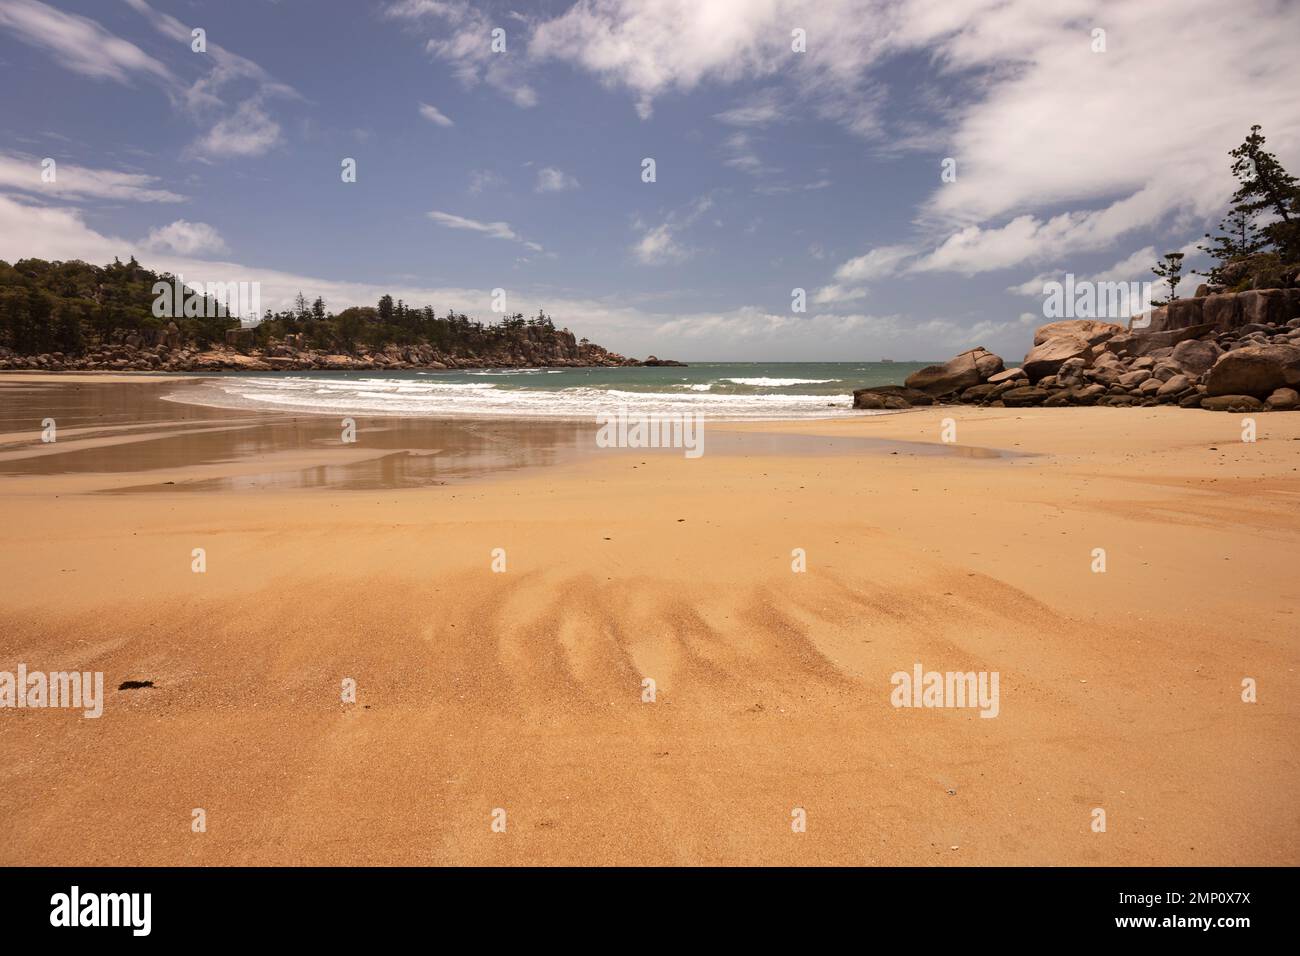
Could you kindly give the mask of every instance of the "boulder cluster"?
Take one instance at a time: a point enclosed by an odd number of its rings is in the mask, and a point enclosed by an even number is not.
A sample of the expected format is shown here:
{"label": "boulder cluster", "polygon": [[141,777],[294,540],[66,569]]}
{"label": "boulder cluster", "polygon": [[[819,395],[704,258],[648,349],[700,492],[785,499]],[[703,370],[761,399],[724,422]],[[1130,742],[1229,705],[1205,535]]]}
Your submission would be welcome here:
{"label": "boulder cluster", "polygon": [[1003,359],[983,348],[968,350],[941,365],[926,367],[907,377],[905,385],[867,388],[853,392],[855,409],[897,409],[943,402],[999,407],[1091,405],[1128,406],[1174,405],[1218,411],[1294,410],[1300,405],[1300,288],[1207,295],[1173,302],[1125,326],[1091,319],[1063,320],[1040,327],[1021,367],[1005,369]]}

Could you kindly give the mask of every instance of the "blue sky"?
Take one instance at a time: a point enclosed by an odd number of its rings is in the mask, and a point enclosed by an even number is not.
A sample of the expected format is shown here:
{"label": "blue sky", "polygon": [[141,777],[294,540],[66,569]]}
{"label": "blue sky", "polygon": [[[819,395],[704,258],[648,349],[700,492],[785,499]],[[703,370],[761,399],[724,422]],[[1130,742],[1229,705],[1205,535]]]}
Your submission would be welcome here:
{"label": "blue sky", "polygon": [[[1226,152],[1258,121],[1286,165],[1300,167],[1300,69],[1297,4],[1180,2],[847,0],[601,0],[508,4],[423,0],[369,3],[317,0],[200,2],[0,0],[0,73],[8,95],[0,123],[0,257],[83,258],[98,262],[129,254],[192,279],[261,281],[264,305],[282,305],[300,288],[336,307],[373,301],[380,291],[488,318],[491,289],[505,288],[510,311],[546,308],[560,324],[618,351],[699,360],[937,359],[979,343],[1018,361],[1042,317],[1041,282],[1070,271],[1080,278],[1146,279],[1156,253],[1189,247],[1216,222],[1231,191]],[[57,182],[42,183],[40,161],[56,159]],[[957,182],[940,181],[943,158],[956,159]],[[356,159],[357,182],[341,182],[340,162]],[[791,312],[792,289],[806,289],[807,312]],[[642,158],[655,158],[657,181],[641,182]],[[192,29],[206,30],[207,52],[191,50]],[[806,52],[791,50],[793,29],[806,30]],[[492,52],[492,29],[505,30],[505,53]]]}

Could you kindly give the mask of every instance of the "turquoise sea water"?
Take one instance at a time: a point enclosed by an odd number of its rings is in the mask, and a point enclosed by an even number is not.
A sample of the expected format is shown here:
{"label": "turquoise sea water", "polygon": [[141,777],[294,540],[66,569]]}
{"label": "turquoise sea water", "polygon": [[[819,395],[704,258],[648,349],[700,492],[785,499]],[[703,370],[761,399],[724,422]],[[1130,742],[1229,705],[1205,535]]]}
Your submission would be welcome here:
{"label": "turquoise sea water", "polygon": [[688,367],[472,370],[468,371],[314,372],[229,374],[180,395],[186,400],[228,407],[257,407],[306,412],[466,417],[543,417],[583,419],[624,405],[632,412],[659,413],[702,412],[706,417],[732,419],[777,419],[831,417],[850,412],[853,389],[874,385],[901,384],[906,375],[928,363],[826,362],[820,363],[697,363]]}

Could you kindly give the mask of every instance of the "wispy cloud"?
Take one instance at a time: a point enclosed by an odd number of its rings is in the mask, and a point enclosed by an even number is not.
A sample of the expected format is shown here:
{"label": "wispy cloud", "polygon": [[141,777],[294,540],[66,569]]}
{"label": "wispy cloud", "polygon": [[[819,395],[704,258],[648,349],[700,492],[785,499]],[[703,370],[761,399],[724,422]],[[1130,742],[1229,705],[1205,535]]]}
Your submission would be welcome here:
{"label": "wispy cloud", "polygon": [[[299,100],[301,95],[290,86],[278,80],[256,62],[233,52],[218,43],[205,40],[205,53],[192,60],[206,68],[200,77],[178,91],[179,100],[195,122],[210,128],[191,145],[188,154],[201,158],[244,157],[261,155],[278,145],[282,140],[280,123],[268,112],[267,103],[274,99]],[[158,32],[179,44],[188,54],[193,30],[174,16],[154,9],[146,0],[123,0],[134,10],[147,20]],[[241,90],[230,103],[227,99],[228,91]]]}
{"label": "wispy cloud", "polygon": [[690,249],[679,240],[678,235],[693,224],[714,206],[713,196],[705,195],[694,200],[682,209],[672,212],[657,226],[649,226],[639,221],[633,224],[643,233],[631,250],[635,259],[642,264],[655,266],[682,260],[690,254]]}
{"label": "wispy cloud", "polygon": [[166,66],[131,43],[118,37],[87,17],[63,12],[37,0],[0,0],[0,28],[8,29],[24,42],[49,52],[59,64],[72,71],[98,79],[106,79],[127,85],[136,77],[145,77],[170,85],[177,81]]}
{"label": "wispy cloud", "polygon": [[491,222],[481,221],[441,211],[434,210],[427,214],[430,219],[447,228],[476,232],[490,237],[517,242],[536,252],[543,252],[543,247],[539,244],[525,239],[516,233],[509,223],[500,221]]}
{"label": "wispy cloud", "polygon": [[170,203],[186,201],[186,197],[170,190],[159,188],[159,177],[138,173],[129,173],[106,169],[97,169],[57,162],[54,168],[55,178],[53,182],[43,182],[41,160],[33,156],[0,153],[0,189],[14,189],[47,197],[72,197],[123,200],[153,203]]}
{"label": "wispy cloud", "polygon": [[453,121],[444,114],[438,108],[426,103],[421,103],[419,107],[419,113],[423,117],[436,125],[444,127],[450,127],[454,125]]}
{"label": "wispy cloud", "polygon": [[[536,106],[537,94],[525,80],[520,66],[526,37],[522,29],[516,32],[490,19],[485,12],[465,0],[400,0],[383,8],[383,17],[417,26],[432,20],[440,25],[426,40],[425,49],[430,55],[449,64],[458,80],[468,89],[484,83],[511,99],[516,106],[523,108]],[[496,52],[492,49],[494,28],[504,30],[505,52]]]}
{"label": "wispy cloud", "polygon": [[787,119],[787,111],[775,89],[768,89],[749,98],[740,104],[728,110],[715,114],[714,118],[727,125],[743,127],[763,127]]}
{"label": "wispy cloud", "polygon": [[540,193],[557,192],[579,188],[579,183],[576,178],[555,167],[545,167],[538,171],[535,191]]}
{"label": "wispy cloud", "polygon": [[242,102],[233,113],[217,121],[210,130],[192,145],[192,151],[199,155],[214,157],[258,156],[264,153],[280,142],[281,130],[280,125],[266,113],[260,99],[256,97]]}
{"label": "wispy cloud", "polygon": [[486,190],[491,189],[504,185],[506,181],[499,175],[490,169],[478,169],[470,171],[470,180],[468,191],[474,196]]}

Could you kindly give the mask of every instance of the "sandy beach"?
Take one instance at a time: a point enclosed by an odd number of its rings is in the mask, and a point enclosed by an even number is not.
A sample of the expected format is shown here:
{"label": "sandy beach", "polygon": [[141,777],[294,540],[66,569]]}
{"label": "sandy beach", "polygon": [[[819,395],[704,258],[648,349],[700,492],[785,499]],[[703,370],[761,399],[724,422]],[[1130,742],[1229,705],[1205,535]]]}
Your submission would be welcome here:
{"label": "sandy beach", "polygon": [[[1121,865],[1300,864],[1300,676],[1300,580],[1300,415],[1258,414],[1258,441],[1242,442],[1241,415],[1158,408],[946,408],[808,422],[709,425],[707,452],[597,450],[591,425],[357,419],[357,443],[341,443],[337,418],[211,409],[159,399],[187,383],[172,377],[0,375],[0,667],[104,672],[104,716],[49,709],[0,711],[0,864],[664,864]],[[1000,713],[891,706],[891,674],[924,668],[1000,673]],[[58,421],[57,443],[39,440],[44,417]],[[942,419],[955,419],[957,443],[941,442]],[[356,704],[340,700],[343,679],[356,680]],[[1256,681],[1258,702],[1242,702],[1243,679]],[[791,830],[794,809],[806,811],[807,832]],[[193,549],[204,548],[206,572],[192,571]],[[1106,832],[1093,832],[1094,809],[1105,809]],[[496,808],[506,810],[506,832],[492,830]],[[655,681],[656,700],[643,702],[643,679]]]}

